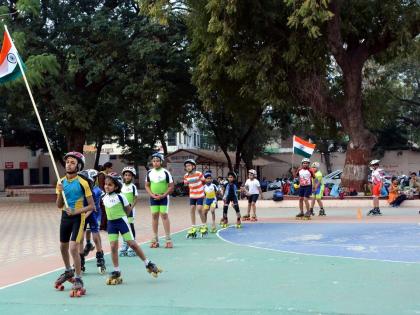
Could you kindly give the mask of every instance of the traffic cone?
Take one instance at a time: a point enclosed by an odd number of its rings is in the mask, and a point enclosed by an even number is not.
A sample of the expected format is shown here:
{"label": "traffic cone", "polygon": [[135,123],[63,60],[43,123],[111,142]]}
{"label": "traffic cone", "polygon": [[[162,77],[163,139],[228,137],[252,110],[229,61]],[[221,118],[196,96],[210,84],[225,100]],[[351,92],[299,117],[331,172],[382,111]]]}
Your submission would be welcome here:
{"label": "traffic cone", "polygon": [[362,219],[362,213],[360,207],[357,211],[357,219],[360,220]]}

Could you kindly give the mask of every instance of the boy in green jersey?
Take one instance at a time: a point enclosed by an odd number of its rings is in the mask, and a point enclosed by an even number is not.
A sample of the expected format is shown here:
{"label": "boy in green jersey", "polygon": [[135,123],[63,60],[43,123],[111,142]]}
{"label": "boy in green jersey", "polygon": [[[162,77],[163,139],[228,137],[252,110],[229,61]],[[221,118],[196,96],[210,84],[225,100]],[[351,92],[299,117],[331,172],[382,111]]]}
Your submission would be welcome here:
{"label": "boy in green jersey", "polygon": [[169,196],[172,192],[174,188],[173,178],[169,172],[161,166],[164,160],[163,155],[159,153],[152,154],[152,168],[147,173],[145,181],[145,188],[150,197],[150,207],[152,215],[152,225],[154,236],[149,247],[154,248],[159,247],[158,232],[159,216],[162,220],[166,237],[166,248],[173,248],[173,244],[170,235],[170,223],[168,215],[169,207]]}

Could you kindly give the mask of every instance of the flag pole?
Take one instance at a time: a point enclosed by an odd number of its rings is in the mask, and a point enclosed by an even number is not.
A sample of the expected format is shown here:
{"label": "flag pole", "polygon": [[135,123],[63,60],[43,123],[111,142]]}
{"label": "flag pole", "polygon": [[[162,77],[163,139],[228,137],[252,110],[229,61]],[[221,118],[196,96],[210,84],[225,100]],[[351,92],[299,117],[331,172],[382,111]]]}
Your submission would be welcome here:
{"label": "flag pole", "polygon": [[[62,184],[61,183],[61,180],[59,174],[54,158],[49,142],[48,138],[47,136],[41,119],[34,99],[29,85],[22,65],[19,56],[16,56],[17,62],[20,69],[28,92],[35,112],[37,118],[47,147],[51,160],[57,179],[58,183]],[[62,190],[62,194],[63,198],[66,208],[69,208],[68,203],[63,190]],[[12,40],[13,41],[12,37],[11,37],[7,27],[8,26],[4,25],[5,30],[11,41]]]}
{"label": "flag pole", "polygon": [[295,157],[294,150],[294,144],[295,136],[293,136],[292,149],[292,175],[293,179],[295,175],[294,172],[294,155]]}

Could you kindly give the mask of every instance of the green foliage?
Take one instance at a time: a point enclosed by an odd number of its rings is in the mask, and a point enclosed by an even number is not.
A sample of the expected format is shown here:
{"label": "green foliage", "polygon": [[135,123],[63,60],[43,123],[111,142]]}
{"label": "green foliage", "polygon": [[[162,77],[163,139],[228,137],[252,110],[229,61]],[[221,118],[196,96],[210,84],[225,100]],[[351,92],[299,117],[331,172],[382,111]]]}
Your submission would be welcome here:
{"label": "green foliage", "polygon": [[331,19],[334,13],[328,10],[328,6],[329,0],[284,0],[287,6],[291,7],[294,9],[292,13],[288,18],[288,26],[295,28],[301,26],[307,30],[309,37],[314,38],[321,36],[321,25],[325,22]]}
{"label": "green foliage", "polygon": [[[11,29],[13,38],[27,66],[27,74],[47,129],[60,131],[60,136],[55,132],[48,133],[50,137],[67,137],[67,148],[80,150],[86,139],[99,143],[105,143],[118,140],[126,149],[127,157],[130,161],[142,160],[154,146],[158,134],[164,134],[169,128],[178,128],[189,120],[189,106],[194,90],[190,82],[189,66],[185,43],[186,31],[183,21],[174,17],[169,17],[167,26],[157,25],[139,13],[137,2],[128,0],[111,1],[103,0],[84,0],[76,3],[58,0],[48,1],[18,0],[16,9],[7,1],[0,1],[0,8],[9,10],[10,15],[5,18]],[[13,112],[12,107],[26,110],[25,118],[28,125],[36,125],[27,95],[20,80],[4,87],[2,95],[8,107],[8,112]],[[146,154],[139,152],[145,147]],[[180,115],[167,115],[176,112]],[[7,126],[0,126],[3,131]],[[55,142],[62,145],[62,141]]]}
{"label": "green foliage", "polygon": [[16,4],[16,9],[24,15],[31,15],[35,16],[39,14],[40,12],[40,0],[18,0]]}

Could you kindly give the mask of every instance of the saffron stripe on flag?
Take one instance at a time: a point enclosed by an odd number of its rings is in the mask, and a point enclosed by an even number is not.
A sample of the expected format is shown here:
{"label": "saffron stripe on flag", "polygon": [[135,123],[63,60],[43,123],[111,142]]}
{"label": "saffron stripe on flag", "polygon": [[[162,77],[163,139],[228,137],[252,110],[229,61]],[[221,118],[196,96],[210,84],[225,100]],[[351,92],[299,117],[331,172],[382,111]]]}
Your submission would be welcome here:
{"label": "saffron stripe on flag", "polygon": [[293,140],[305,146],[306,147],[313,149],[315,149],[316,145],[307,141],[303,140],[303,139],[296,136],[295,135]]}

